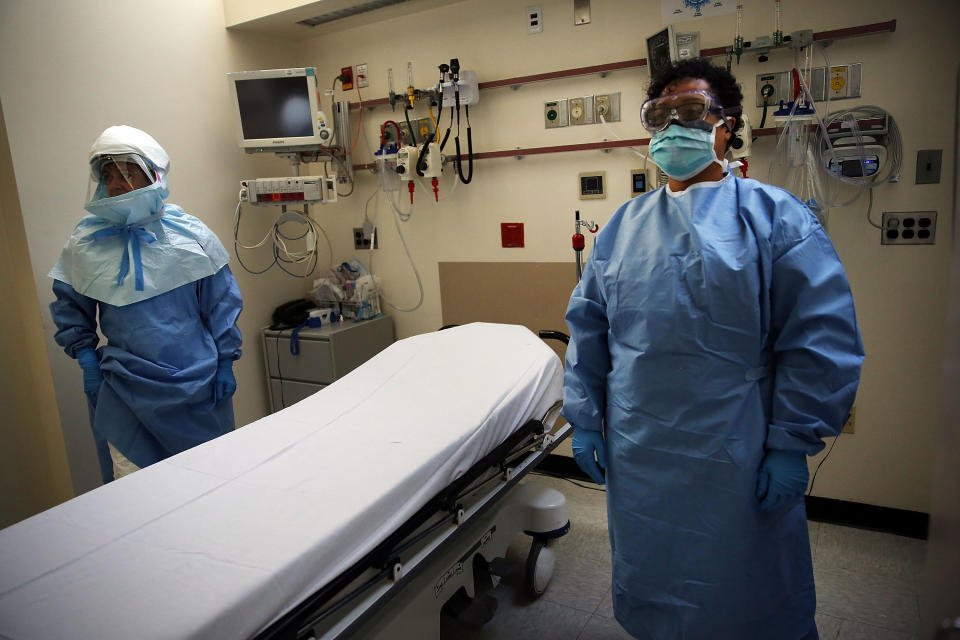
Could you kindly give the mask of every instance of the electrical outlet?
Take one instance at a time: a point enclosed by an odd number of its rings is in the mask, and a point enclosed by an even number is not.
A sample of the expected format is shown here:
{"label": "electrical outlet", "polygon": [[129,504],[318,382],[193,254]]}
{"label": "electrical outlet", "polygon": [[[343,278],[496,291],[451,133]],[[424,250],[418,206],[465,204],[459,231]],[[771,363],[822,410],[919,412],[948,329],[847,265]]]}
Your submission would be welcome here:
{"label": "electrical outlet", "polygon": [[620,92],[608,94],[601,94],[594,96],[594,108],[596,116],[596,121],[600,123],[600,115],[607,122],[616,122],[620,121]]}
{"label": "electrical outlet", "polygon": [[365,88],[369,86],[368,71],[368,65],[364,63],[356,65],[356,84],[358,88]]}
{"label": "electrical outlet", "polygon": [[937,211],[921,211],[919,212],[884,212],[882,216],[881,245],[902,245],[935,244]]}
{"label": "electrical outlet", "polygon": [[353,89],[353,68],[349,66],[341,68],[341,74],[340,72],[341,80],[342,90],[348,91]]}
{"label": "electrical outlet", "polygon": [[542,8],[538,6],[529,6],[525,12],[525,22],[528,35],[530,35],[543,32],[543,17]]}
{"label": "electrical outlet", "polygon": [[850,413],[842,429],[842,432],[851,434],[855,433],[856,406],[851,407]]}
{"label": "electrical outlet", "polygon": [[[372,238],[364,238],[363,228],[353,228],[354,244],[355,250],[368,250],[371,248],[370,243]],[[373,249],[379,249],[379,235],[375,226],[372,235],[373,245]]]}

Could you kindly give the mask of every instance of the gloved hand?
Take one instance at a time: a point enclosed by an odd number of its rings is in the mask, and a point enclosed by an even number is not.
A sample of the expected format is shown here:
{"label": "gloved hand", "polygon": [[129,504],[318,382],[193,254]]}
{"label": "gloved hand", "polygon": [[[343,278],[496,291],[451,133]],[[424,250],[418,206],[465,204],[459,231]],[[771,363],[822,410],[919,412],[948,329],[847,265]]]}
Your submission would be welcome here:
{"label": "gloved hand", "polygon": [[236,389],[236,381],[232,370],[233,360],[219,360],[218,365],[215,382],[215,403],[219,404],[223,400],[231,397],[234,393]]}
{"label": "gloved hand", "polygon": [[86,348],[77,351],[76,358],[83,371],[83,383],[84,391],[95,406],[97,399],[99,390],[103,380],[100,368],[99,358],[93,348]]}
{"label": "gloved hand", "polygon": [[760,467],[756,495],[761,500],[760,509],[764,511],[769,511],[777,509],[804,495],[809,477],[809,473],[805,454],[799,452],[775,450],[769,450],[763,460]]}
{"label": "gloved hand", "polygon": [[578,465],[597,485],[605,485],[605,474],[606,460],[605,445],[602,433],[598,431],[575,428],[572,440],[572,449],[574,457]]}

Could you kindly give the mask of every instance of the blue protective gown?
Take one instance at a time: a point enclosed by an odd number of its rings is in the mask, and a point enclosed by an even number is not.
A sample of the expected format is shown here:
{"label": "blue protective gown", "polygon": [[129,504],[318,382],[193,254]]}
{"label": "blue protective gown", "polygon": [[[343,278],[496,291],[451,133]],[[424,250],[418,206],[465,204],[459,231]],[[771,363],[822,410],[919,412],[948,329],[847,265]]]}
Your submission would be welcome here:
{"label": "blue protective gown", "polygon": [[58,330],[54,338],[72,358],[80,348],[98,346],[97,311],[101,330],[108,343],[98,350],[103,379],[92,420],[95,439],[109,441],[132,462],[141,468],[233,430],[235,424],[231,399],[214,403],[215,381],[218,361],[240,358],[241,334],[235,323],[242,307],[240,292],[228,265],[214,274],[133,304],[117,306],[77,293],[71,285],[55,279],[53,289],[57,299],[50,308]]}
{"label": "blue protective gown", "polygon": [[695,185],[674,195],[666,187],[638,197],[620,207],[598,237],[566,313],[571,340],[567,351],[563,414],[576,429],[605,429],[609,528],[613,557],[613,601],[616,618],[634,637],[655,640],[816,638],[814,584],[805,509],[801,500],[774,512],[761,512],[756,494],[758,469],[767,448],[814,454],[823,447],[821,438],[838,434],[855,398],[863,352],[847,278],[831,243],[815,216],[794,196],[778,188],[728,175],[721,181]]}

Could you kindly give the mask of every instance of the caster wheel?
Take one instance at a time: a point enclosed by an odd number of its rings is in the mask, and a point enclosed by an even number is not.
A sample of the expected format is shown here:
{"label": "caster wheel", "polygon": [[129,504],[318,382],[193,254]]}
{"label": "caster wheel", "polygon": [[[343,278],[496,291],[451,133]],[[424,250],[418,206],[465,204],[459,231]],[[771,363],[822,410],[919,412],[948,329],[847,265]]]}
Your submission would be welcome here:
{"label": "caster wheel", "polygon": [[532,543],[526,562],[525,582],[528,593],[537,599],[545,592],[552,577],[555,565],[555,556],[552,550],[546,547],[544,541],[535,539]]}

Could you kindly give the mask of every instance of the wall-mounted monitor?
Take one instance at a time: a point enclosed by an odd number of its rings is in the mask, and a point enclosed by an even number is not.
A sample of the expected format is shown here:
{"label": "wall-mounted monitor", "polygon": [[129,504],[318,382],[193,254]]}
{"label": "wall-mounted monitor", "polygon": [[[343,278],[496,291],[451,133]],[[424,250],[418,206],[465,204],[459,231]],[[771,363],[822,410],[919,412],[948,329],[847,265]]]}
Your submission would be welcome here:
{"label": "wall-mounted monitor", "polygon": [[661,31],[647,38],[647,63],[651,74],[651,78],[655,78],[663,69],[668,67],[678,59],[677,43],[673,25],[671,25]]}
{"label": "wall-mounted monitor", "polygon": [[250,151],[274,151],[303,146],[329,144],[329,132],[323,131],[320,119],[315,68],[301,68],[249,71],[228,73],[232,96],[238,117],[237,122],[240,146]]}

